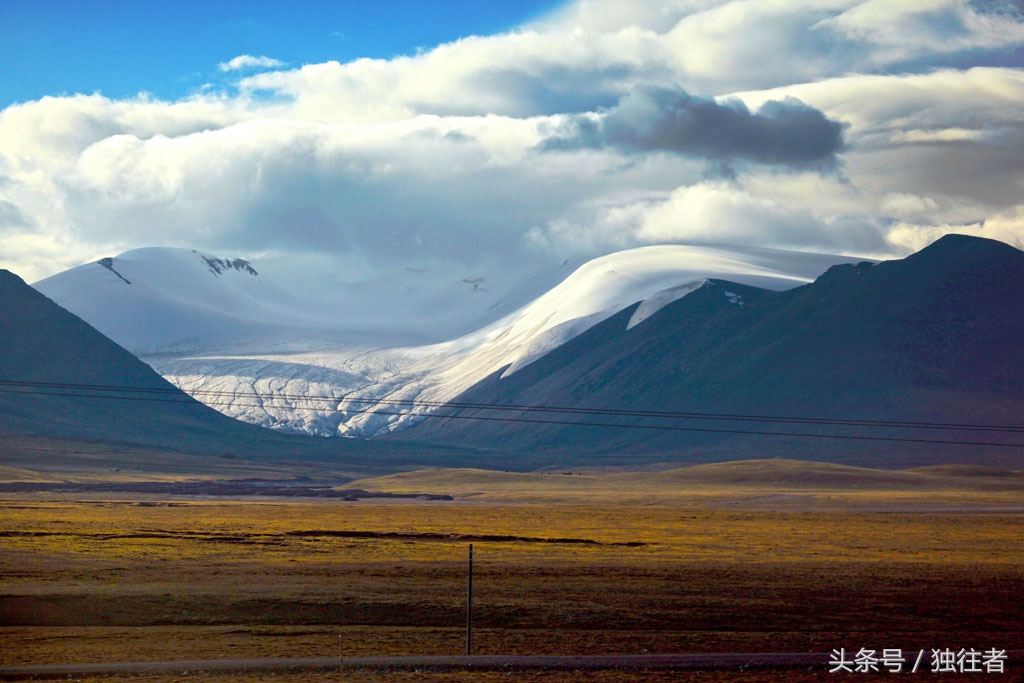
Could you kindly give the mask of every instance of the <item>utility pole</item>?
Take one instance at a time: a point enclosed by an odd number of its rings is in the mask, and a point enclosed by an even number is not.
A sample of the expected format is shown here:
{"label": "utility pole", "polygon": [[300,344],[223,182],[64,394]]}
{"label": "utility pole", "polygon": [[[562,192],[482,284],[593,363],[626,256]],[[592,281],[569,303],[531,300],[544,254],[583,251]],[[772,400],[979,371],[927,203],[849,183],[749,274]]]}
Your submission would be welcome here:
{"label": "utility pole", "polygon": [[473,588],[473,545],[469,543],[468,570],[467,610],[466,629],[466,656],[471,655],[472,645],[472,610]]}

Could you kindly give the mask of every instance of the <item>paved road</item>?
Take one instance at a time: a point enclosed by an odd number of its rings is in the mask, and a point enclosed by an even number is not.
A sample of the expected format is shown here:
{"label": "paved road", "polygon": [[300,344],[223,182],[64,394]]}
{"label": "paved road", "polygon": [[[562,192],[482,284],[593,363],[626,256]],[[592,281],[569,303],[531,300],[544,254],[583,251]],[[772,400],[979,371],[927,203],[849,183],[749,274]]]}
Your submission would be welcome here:
{"label": "paved road", "polygon": [[[287,672],[349,670],[529,670],[765,670],[810,669],[826,672],[833,657],[830,653],[732,653],[726,654],[603,655],[593,656],[527,656],[505,655],[443,656],[404,656],[335,658],[274,658],[252,659],[188,660],[161,662],[125,662],[57,665],[11,666],[0,667],[0,680],[22,680],[41,677],[59,677],[75,675],[178,674],[192,672],[227,671],[231,672],[270,671]],[[1004,662],[1006,673],[1019,672],[1024,662],[1024,650],[1009,651]],[[930,665],[926,660],[919,671],[930,672]]]}

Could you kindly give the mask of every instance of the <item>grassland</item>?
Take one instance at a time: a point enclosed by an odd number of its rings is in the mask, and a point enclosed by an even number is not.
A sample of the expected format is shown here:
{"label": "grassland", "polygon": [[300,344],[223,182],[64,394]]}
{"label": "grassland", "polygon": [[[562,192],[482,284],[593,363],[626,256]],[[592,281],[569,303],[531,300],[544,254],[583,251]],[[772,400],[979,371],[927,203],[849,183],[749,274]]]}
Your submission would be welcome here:
{"label": "grassland", "polygon": [[[221,658],[460,654],[464,647],[464,591],[468,542],[475,547],[475,652],[494,654],[796,652],[896,648],[1024,648],[1024,495],[1014,473],[950,468],[894,473],[777,462],[633,473],[518,474],[435,470],[353,482],[352,487],[452,494],[456,502],[283,501],[162,498],[151,495],[26,493],[0,495],[0,665]],[[625,673],[531,672],[519,680],[635,681]],[[509,680],[504,674],[405,674],[386,675],[387,681]],[[649,674],[643,680],[773,680],[762,673],[748,676]],[[780,672],[774,680],[814,680],[819,672]],[[379,680],[369,673],[349,672],[344,680]],[[275,681],[330,679],[308,674]],[[212,680],[257,680],[207,675]]]}
{"label": "grassland", "polygon": [[982,467],[944,466],[895,471],[782,459],[739,461],[638,471],[580,469],[525,473],[467,469],[425,469],[354,481],[342,487],[396,493],[427,492],[448,494],[461,501],[523,503],[624,505],[661,505],[697,508],[714,507],[758,509],[897,511],[1008,510],[1024,513],[1024,472]]}

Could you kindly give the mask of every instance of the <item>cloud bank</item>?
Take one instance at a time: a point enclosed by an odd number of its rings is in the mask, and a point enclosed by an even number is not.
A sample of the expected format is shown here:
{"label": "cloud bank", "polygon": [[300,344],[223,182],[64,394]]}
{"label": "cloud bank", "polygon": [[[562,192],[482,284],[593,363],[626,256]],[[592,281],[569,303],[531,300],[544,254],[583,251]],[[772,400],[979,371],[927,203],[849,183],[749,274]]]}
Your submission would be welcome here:
{"label": "cloud bank", "polygon": [[232,256],[328,256],[350,277],[372,278],[392,268],[439,268],[462,274],[517,267],[525,274],[546,264],[659,242],[743,244],[898,257],[948,232],[971,232],[1024,246],[1024,17],[1010,4],[941,0],[919,3],[843,0],[805,2],[588,0],[569,4],[545,18],[501,35],[475,36],[388,60],[366,59],[288,67],[274,59],[242,55],[218,66],[233,82],[177,101],[68,94],[10,106],[0,112],[0,263],[32,281],[71,266],[138,246],[185,246]]}

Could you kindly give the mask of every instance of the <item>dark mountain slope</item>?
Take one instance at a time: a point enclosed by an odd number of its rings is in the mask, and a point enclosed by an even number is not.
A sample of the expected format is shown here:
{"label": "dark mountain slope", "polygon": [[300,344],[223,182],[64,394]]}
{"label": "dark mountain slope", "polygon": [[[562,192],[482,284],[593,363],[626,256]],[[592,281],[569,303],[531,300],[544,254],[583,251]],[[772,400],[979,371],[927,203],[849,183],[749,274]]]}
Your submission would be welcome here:
{"label": "dark mountain slope", "polygon": [[[1024,253],[1000,242],[950,235],[915,255],[899,261],[833,267],[812,284],[779,294],[716,280],[670,305],[631,330],[625,328],[632,310],[626,310],[509,377],[491,376],[455,401],[473,403],[601,408],[789,417],[986,424],[1020,424],[1024,408]],[[953,462],[1024,465],[1024,449],[728,434],[710,432],[597,427],[433,418],[407,434],[417,440],[546,453],[561,460],[624,463],[652,460],[695,460],[779,456],[887,466]],[[669,421],[646,418],[462,410],[456,415],[525,420],[568,420],[709,430],[764,431],[958,441],[1024,442],[1024,434],[840,427],[811,424],[708,420]]]}
{"label": "dark mountain slope", "polygon": [[[133,387],[158,391],[170,391],[175,389],[151,369],[75,316],[65,311],[7,271],[0,271],[0,298],[4,332],[0,345],[0,380],[6,381]],[[43,388],[7,386],[0,396],[0,426],[6,431],[47,433],[53,435],[118,440],[164,446],[181,446],[176,435],[184,430],[204,441],[211,439],[218,442],[222,431],[234,428],[222,421],[223,416],[180,394],[165,397],[182,403],[96,399],[42,394],[51,391]],[[87,393],[66,389],[56,393]],[[36,393],[9,393],[16,391]]]}
{"label": "dark mountain slope", "polygon": [[[73,314],[66,311],[7,271],[0,272],[0,433],[89,440],[161,448],[202,455],[228,455],[279,462],[329,461],[363,471],[388,471],[412,464],[469,464],[477,462],[475,455],[457,449],[375,444],[355,439],[327,439],[279,433],[233,420],[196,401],[178,390],[146,365]],[[95,389],[76,389],[68,385],[99,387],[129,387],[138,391],[106,391]],[[63,384],[65,388],[39,386],[43,384]]]}

